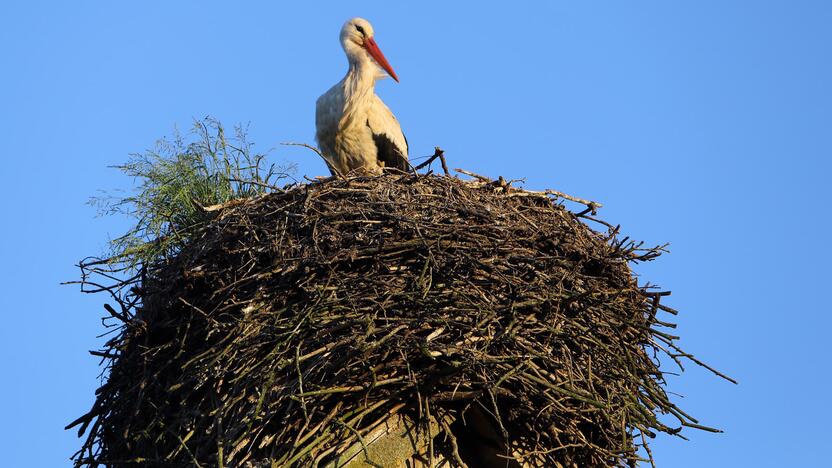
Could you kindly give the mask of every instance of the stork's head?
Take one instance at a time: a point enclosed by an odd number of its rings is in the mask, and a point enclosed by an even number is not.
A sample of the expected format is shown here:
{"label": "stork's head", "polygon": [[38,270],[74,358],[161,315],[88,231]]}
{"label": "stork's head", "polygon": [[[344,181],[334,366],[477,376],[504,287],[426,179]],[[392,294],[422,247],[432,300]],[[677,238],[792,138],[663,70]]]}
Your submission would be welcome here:
{"label": "stork's head", "polygon": [[397,76],[374,40],[374,31],[370,23],[366,20],[362,18],[356,17],[347,21],[342,28],[340,36],[340,40],[343,48],[347,56],[351,63],[374,62],[391,76],[395,81],[399,81]]}

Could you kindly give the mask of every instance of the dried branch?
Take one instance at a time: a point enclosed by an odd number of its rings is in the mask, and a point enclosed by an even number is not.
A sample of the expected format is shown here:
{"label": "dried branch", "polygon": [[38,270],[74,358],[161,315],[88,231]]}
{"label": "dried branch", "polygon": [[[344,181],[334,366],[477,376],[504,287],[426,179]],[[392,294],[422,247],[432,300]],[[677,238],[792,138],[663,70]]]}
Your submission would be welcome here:
{"label": "dried branch", "polygon": [[345,175],[341,173],[333,163],[317,148],[311,145],[305,143],[289,142],[284,142],[280,145],[289,146],[294,146],[303,147],[311,150],[317,154],[318,156],[322,158],[327,166],[334,175],[341,179],[346,179]]}
{"label": "dried branch", "polygon": [[424,162],[415,167],[413,171],[417,171],[429,165],[438,158],[440,159],[441,165],[446,176],[450,174],[444,155],[444,151],[439,147],[435,147],[435,153],[431,156]]}

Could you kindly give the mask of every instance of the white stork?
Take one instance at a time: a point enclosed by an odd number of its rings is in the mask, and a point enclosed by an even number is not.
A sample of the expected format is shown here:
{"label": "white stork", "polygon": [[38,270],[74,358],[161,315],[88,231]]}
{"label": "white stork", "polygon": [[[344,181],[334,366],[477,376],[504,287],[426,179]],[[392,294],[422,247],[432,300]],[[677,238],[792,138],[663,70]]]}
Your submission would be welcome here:
{"label": "white stork", "polygon": [[331,172],[345,174],[357,169],[378,173],[383,167],[393,167],[405,171],[409,170],[407,141],[396,118],[374,91],[375,81],[388,75],[398,82],[397,76],[375,42],[373,29],[369,22],[361,18],[354,18],[347,21],[341,29],[340,42],[348,58],[349,68],[346,76],[318,99],[316,105],[316,140]]}

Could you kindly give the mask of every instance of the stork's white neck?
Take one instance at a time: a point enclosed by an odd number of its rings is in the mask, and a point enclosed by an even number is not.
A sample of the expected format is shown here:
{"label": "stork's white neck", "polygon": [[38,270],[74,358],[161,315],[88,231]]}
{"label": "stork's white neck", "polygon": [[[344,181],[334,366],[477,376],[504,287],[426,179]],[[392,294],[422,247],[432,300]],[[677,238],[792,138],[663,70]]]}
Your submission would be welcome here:
{"label": "stork's white neck", "polygon": [[351,50],[345,46],[349,63],[349,69],[341,84],[343,91],[343,111],[339,124],[339,128],[343,129],[355,124],[364,125],[366,118],[363,111],[367,110],[371,104],[374,93],[375,82],[379,75],[378,67],[362,47]]}
{"label": "stork's white neck", "polygon": [[344,80],[345,95],[348,106],[353,98],[360,98],[366,95],[371,95],[374,91],[374,85],[380,74],[378,66],[375,63],[363,49],[347,50],[347,55],[349,63],[349,68]]}

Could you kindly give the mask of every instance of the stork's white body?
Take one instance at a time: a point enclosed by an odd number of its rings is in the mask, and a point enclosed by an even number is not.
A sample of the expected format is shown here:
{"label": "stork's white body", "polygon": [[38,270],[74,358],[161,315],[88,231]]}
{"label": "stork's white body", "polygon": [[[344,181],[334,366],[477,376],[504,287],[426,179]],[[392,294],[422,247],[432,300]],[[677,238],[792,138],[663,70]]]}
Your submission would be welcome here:
{"label": "stork's white body", "polygon": [[[375,93],[375,81],[387,76],[378,66],[384,67],[395,78],[394,74],[372,39],[372,27],[364,20],[357,18],[347,22],[342,30],[341,41],[349,61],[349,69],[347,75],[318,99],[316,109],[316,138],[321,151],[331,169],[338,173],[345,174],[357,169],[376,173],[384,167],[395,167],[402,170],[408,170],[408,146],[398,121],[389,109]],[[374,52],[379,58],[379,64],[370,54]]]}

